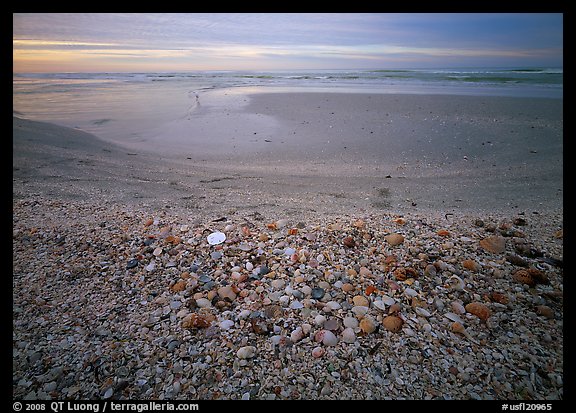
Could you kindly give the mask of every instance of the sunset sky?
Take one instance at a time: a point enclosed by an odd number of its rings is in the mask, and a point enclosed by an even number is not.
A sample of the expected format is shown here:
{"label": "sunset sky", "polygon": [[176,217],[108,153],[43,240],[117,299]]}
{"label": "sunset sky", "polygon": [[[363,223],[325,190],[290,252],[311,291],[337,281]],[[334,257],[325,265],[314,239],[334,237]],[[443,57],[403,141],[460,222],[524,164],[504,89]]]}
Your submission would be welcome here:
{"label": "sunset sky", "polygon": [[527,67],[532,66],[563,67],[563,18],[562,14],[349,14],[123,14],[27,14],[13,14],[13,72],[127,72],[217,70],[259,70],[468,67]]}

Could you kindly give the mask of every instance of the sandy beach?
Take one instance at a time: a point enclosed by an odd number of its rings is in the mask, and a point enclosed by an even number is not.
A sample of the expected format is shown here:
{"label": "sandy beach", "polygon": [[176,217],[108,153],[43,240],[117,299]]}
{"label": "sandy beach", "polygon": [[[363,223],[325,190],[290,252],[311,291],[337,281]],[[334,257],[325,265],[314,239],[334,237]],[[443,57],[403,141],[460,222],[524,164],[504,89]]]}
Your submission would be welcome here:
{"label": "sandy beach", "polygon": [[[361,93],[258,93],[231,96],[203,95],[199,105],[182,117],[123,139],[13,117],[13,312],[14,342],[13,395],[18,398],[139,399],[177,398],[200,399],[563,399],[563,103],[562,99]],[[227,234],[224,244],[210,245],[206,237],[215,230]]]}

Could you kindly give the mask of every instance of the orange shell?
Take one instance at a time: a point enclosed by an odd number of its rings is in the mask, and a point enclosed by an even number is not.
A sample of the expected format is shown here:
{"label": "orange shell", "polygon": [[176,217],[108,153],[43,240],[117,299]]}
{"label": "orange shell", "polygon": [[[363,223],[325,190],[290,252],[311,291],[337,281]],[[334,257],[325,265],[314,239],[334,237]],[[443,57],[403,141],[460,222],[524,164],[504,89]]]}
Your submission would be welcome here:
{"label": "orange shell", "polygon": [[473,302],[471,303],[470,303],[465,306],[465,310],[470,313],[475,315],[482,320],[485,321],[491,316],[491,312],[489,308],[485,305],[479,302]]}
{"label": "orange shell", "polygon": [[375,292],[378,292],[377,288],[372,285],[371,285],[367,287],[365,291],[366,295],[370,295]]}
{"label": "orange shell", "polygon": [[392,315],[385,317],[383,321],[382,322],[383,326],[389,331],[396,333],[400,331],[402,327],[403,323],[402,319],[396,316]]}
{"label": "orange shell", "polygon": [[463,325],[460,323],[456,321],[451,324],[451,331],[457,333],[466,335],[466,331]]}
{"label": "orange shell", "polygon": [[437,235],[444,237],[448,237],[450,236],[450,232],[448,230],[442,229],[438,231],[437,230]]}

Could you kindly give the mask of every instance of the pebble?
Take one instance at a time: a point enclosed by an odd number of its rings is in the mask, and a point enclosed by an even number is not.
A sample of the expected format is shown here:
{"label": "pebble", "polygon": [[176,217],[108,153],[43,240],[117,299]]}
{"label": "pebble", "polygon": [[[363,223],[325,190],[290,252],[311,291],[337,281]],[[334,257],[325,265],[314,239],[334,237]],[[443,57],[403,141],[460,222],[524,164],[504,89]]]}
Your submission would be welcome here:
{"label": "pebble", "polygon": [[[529,255],[537,250],[561,259],[563,238],[554,238],[562,223],[545,221],[543,214],[523,215],[522,233],[516,231],[515,216],[499,221],[492,215],[481,216],[482,226],[474,225],[474,217],[415,215],[401,217],[385,213],[350,217],[323,217],[313,222],[298,218],[291,223],[230,212],[224,222],[172,217],[170,209],[156,213],[154,223],[144,227],[152,212],[124,213],[115,205],[77,210],[79,203],[30,205],[14,199],[13,253],[13,397],[18,399],[42,397],[57,399],[169,399],[177,396],[198,399],[284,399],[301,398],[384,399],[499,398],[562,399],[563,391],[563,277],[562,268]],[[504,235],[504,252],[489,252],[483,239]],[[226,232],[226,242],[210,246],[206,241],[207,229]],[[394,271],[403,267],[406,278],[394,280]],[[530,275],[532,286],[516,280]],[[402,237],[394,246],[393,233]],[[343,243],[346,237],[353,239],[349,247]],[[523,258],[509,258],[514,250]],[[176,232],[188,241],[178,242]],[[487,318],[477,309],[488,309]],[[538,222],[545,230],[537,233]]]}

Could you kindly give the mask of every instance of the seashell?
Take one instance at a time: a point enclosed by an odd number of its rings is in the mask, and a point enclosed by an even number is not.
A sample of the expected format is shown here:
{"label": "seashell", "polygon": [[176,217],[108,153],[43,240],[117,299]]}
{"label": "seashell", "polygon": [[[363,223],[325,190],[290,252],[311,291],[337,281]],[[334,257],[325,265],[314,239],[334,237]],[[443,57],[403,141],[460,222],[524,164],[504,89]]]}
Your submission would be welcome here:
{"label": "seashell", "polygon": [[393,274],[396,280],[401,281],[407,280],[406,279],[407,277],[405,268],[401,267],[394,270]]}
{"label": "seashell", "polygon": [[364,333],[369,334],[375,331],[377,326],[375,321],[370,317],[365,317],[361,319],[359,324],[360,328]]}
{"label": "seashell", "polygon": [[493,253],[498,254],[504,252],[506,247],[506,240],[503,236],[494,235],[483,239],[479,243],[482,248],[487,251]]}
{"label": "seashell", "polygon": [[341,335],[342,339],[343,342],[348,343],[352,343],[356,341],[356,336],[354,331],[353,328],[348,327],[343,330],[343,331]]}
{"label": "seashell", "polygon": [[540,305],[536,307],[536,313],[550,319],[554,318],[554,311],[549,307],[545,305]]}
{"label": "seashell", "polygon": [[209,316],[203,315],[196,313],[191,313],[185,317],[182,321],[182,328],[188,329],[197,328],[206,328],[210,326],[213,320]]}
{"label": "seashell", "polygon": [[464,322],[457,314],[450,312],[444,314],[445,317],[454,322],[458,322],[459,323],[464,324]]}
{"label": "seashell", "polygon": [[290,228],[289,230],[288,228],[287,234],[290,235],[297,235],[298,233],[298,228]]}
{"label": "seashell", "polygon": [[381,299],[383,303],[389,306],[393,305],[395,302],[396,301],[392,298],[386,295],[382,295]]}
{"label": "seashell", "polygon": [[324,329],[334,331],[339,329],[340,327],[340,321],[338,318],[332,317],[324,322],[323,327]]}
{"label": "seashell", "polygon": [[403,235],[396,233],[392,233],[384,237],[387,242],[390,246],[395,246],[399,245],[403,243],[405,239]]}
{"label": "seashell", "polygon": [[365,306],[355,306],[351,308],[351,310],[356,316],[361,317],[365,315],[369,310],[369,308]]}
{"label": "seashell", "polygon": [[519,270],[515,272],[512,276],[514,280],[523,284],[527,284],[528,286],[532,287],[536,285],[536,282],[530,273],[525,269],[519,269]]}
{"label": "seashell", "polygon": [[365,223],[364,220],[360,219],[357,219],[353,224],[354,227],[361,229],[365,227]]}
{"label": "seashell", "polygon": [[369,306],[369,302],[367,298],[363,296],[357,295],[358,296],[354,296],[352,300],[354,304],[354,306],[360,306],[367,307]]}
{"label": "seashell", "polygon": [[377,288],[375,286],[371,285],[366,288],[365,293],[367,295],[371,295],[373,293],[378,292]]}
{"label": "seashell", "polygon": [[346,317],[343,319],[343,323],[346,328],[350,328],[354,329],[354,328],[358,327],[359,324],[357,319],[354,317]]}
{"label": "seashell", "polygon": [[238,349],[238,350],[236,354],[238,358],[244,359],[253,358],[256,354],[257,349],[253,346],[245,346]]}
{"label": "seashell", "polygon": [[425,309],[421,307],[416,307],[415,310],[415,312],[419,315],[427,318],[431,316],[431,313]]}
{"label": "seashell", "polygon": [[396,333],[400,331],[402,327],[403,323],[402,319],[400,317],[392,315],[388,315],[390,316],[385,317],[383,321],[382,322],[383,326],[389,331]]}
{"label": "seashell", "polygon": [[347,236],[349,237],[344,238],[343,243],[345,247],[350,248],[354,248],[356,245],[355,241],[353,237]]}
{"label": "seashell", "polygon": [[475,315],[482,320],[485,321],[491,316],[491,312],[489,308],[484,304],[479,302],[474,302],[467,304],[465,307],[466,311],[470,313]]}
{"label": "seashell", "polygon": [[537,284],[549,284],[549,280],[545,273],[535,268],[529,268],[527,271]]}
{"label": "seashell", "polygon": [[401,311],[401,305],[398,303],[394,303],[389,307],[388,312],[388,314],[393,315],[391,314],[397,313]]}
{"label": "seashell", "polygon": [[461,303],[457,301],[453,301],[451,304],[451,307],[454,312],[458,314],[463,314],[466,312],[465,308]]}
{"label": "seashell", "polygon": [[262,335],[266,335],[270,332],[268,324],[265,319],[264,319],[260,317],[250,318],[250,323],[253,331],[257,334]]}
{"label": "seashell", "polygon": [[302,339],[304,335],[302,327],[298,327],[292,331],[290,335],[290,338],[292,342],[296,342]]}
{"label": "seashell", "polygon": [[509,300],[508,296],[502,293],[496,292],[492,292],[490,295],[490,299],[495,302],[506,305],[507,303],[508,305]]}
{"label": "seashell", "polygon": [[187,283],[185,280],[181,280],[177,282],[171,287],[171,290],[174,292],[180,292],[186,289],[186,285]]}
{"label": "seashell", "polygon": [[465,286],[464,282],[461,278],[456,275],[452,275],[447,281],[447,285],[445,287],[453,290],[460,291],[464,290]]}
{"label": "seashell", "polygon": [[268,229],[275,230],[279,227],[277,225],[274,221],[273,223],[269,223],[266,225]]}
{"label": "seashell", "polygon": [[419,293],[415,290],[411,288],[406,288],[403,293],[409,297],[416,297],[418,294]]}
{"label": "seashell", "polygon": [[219,323],[220,328],[224,330],[226,330],[234,326],[234,321],[230,320],[223,320],[223,321]]}
{"label": "seashell", "polygon": [[475,272],[479,271],[481,267],[476,261],[468,259],[469,260],[465,260],[461,263],[464,268],[469,270]]}
{"label": "seashell", "polygon": [[437,231],[437,235],[441,236],[442,237],[449,237],[451,235],[449,231],[445,229],[442,229]]}
{"label": "seashell", "polygon": [[322,330],[323,332],[322,343],[327,346],[334,346],[338,343],[338,339],[335,334],[328,330]]}
{"label": "seashell", "polygon": [[451,324],[451,331],[455,333],[460,334],[464,336],[471,341],[476,344],[478,344],[478,342],[472,338],[470,334],[468,332],[464,327],[462,323],[456,321]]}
{"label": "seashell", "polygon": [[314,358],[318,358],[322,357],[325,353],[326,350],[322,347],[315,347],[312,351],[312,355]]}
{"label": "seashell", "polygon": [[400,217],[395,219],[392,221],[399,225],[404,225],[406,224],[406,220],[404,218]]}
{"label": "seashell", "polygon": [[456,321],[451,324],[451,331],[457,333],[465,335],[467,333],[462,323]]}
{"label": "seashell", "polygon": [[373,303],[373,307],[374,307],[382,311],[385,311],[386,307],[385,303],[381,300],[375,300]]}

